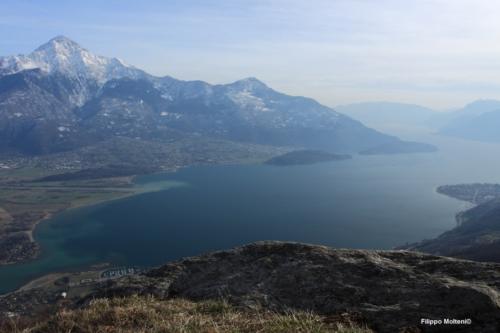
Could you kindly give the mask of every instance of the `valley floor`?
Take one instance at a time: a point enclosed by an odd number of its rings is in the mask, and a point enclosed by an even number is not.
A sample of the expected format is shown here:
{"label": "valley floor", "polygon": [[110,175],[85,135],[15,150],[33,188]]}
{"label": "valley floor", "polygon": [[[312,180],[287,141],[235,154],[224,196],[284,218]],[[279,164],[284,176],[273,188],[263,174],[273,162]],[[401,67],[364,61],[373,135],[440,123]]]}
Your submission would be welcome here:
{"label": "valley floor", "polygon": [[38,182],[34,180],[40,177],[50,175],[48,171],[41,169],[17,169],[7,172],[2,172],[0,180],[0,265],[24,262],[35,258],[40,251],[39,246],[36,242],[33,235],[34,230],[39,223],[62,211],[105,202],[143,193],[161,190],[172,184],[157,184],[153,186],[142,186],[132,183],[133,176],[100,179],[96,180],[83,180],[52,182]]}
{"label": "valley floor", "polygon": [[162,188],[138,186],[132,183],[133,175],[158,172],[170,172],[186,166],[210,164],[233,164],[261,162],[290,149],[228,142],[219,140],[187,139],[162,144],[122,138],[117,138],[89,147],[85,147],[75,151],[30,157],[22,156],[0,156],[0,265],[10,264],[28,261],[36,257],[40,251],[39,246],[34,240],[33,231],[38,223],[63,210],[85,206],[151,191],[156,191]]}

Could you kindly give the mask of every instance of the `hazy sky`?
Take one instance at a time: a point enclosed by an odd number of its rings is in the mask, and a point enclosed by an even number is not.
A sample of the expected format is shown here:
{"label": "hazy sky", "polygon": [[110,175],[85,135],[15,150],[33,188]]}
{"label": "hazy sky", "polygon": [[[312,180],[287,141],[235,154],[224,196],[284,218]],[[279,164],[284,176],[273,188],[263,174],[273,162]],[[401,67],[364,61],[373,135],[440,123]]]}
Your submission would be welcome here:
{"label": "hazy sky", "polygon": [[66,35],[92,51],[101,55],[116,56],[155,75],[169,75],[182,79],[199,79],[214,83],[224,83],[253,75],[274,88],[290,94],[310,96],[329,106],[360,101],[383,100],[415,103],[438,108],[455,107],[479,98],[500,98],[500,2],[491,0],[302,0],[248,1],[244,0],[114,1],[40,1],[4,0],[0,3],[0,55],[27,53],[56,35]]}

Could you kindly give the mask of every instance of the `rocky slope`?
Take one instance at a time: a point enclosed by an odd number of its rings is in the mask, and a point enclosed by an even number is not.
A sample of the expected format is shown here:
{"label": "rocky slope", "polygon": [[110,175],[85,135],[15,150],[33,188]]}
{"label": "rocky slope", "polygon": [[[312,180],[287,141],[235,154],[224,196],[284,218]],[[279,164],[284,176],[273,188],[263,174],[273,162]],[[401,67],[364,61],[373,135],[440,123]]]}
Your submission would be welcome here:
{"label": "rocky slope", "polygon": [[444,233],[435,239],[425,240],[418,243],[402,246],[406,249],[416,251],[480,261],[500,262],[500,199],[493,199],[457,215],[457,218],[460,223],[457,227]]}
{"label": "rocky slope", "polygon": [[[288,309],[311,311],[321,315],[333,316],[348,313],[377,332],[496,332],[500,331],[500,265],[474,262],[403,251],[376,251],[335,249],[307,244],[276,242],[260,242],[230,250],[211,253],[174,262],[140,275],[132,276],[94,285],[91,291],[84,294],[60,287],[69,292],[69,302],[78,307],[86,305],[91,299],[135,295],[153,295],[158,299],[183,298],[192,300],[223,299],[237,307],[263,308],[280,312]],[[47,294],[39,289],[11,294],[0,298],[0,311],[19,311],[19,304],[32,307],[56,300],[58,293]],[[422,324],[421,319],[435,320],[452,319],[470,319],[470,325],[459,325],[445,324],[433,326]],[[23,308],[25,312],[32,313],[34,308]]]}
{"label": "rocky slope", "polygon": [[457,225],[455,228],[442,234],[436,238],[402,246],[399,248],[404,249],[424,252],[434,254],[480,261],[500,262],[500,184],[477,183],[473,184],[444,185],[437,188],[437,192],[473,204],[473,208],[460,212],[456,215]]}

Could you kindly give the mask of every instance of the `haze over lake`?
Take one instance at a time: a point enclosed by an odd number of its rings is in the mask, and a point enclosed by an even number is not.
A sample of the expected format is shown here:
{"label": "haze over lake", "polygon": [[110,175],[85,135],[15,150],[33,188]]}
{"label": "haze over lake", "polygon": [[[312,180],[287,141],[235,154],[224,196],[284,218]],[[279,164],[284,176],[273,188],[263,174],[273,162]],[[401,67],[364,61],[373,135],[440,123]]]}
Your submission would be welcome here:
{"label": "haze over lake", "polygon": [[498,170],[498,145],[472,142],[429,136],[428,140],[441,148],[438,153],[385,156],[356,156],[351,160],[304,166],[280,167],[259,165],[192,167],[173,173],[137,177],[138,186],[148,186],[167,181],[177,185],[168,189],[94,206],[65,212],[43,223],[36,229],[35,236],[42,246],[42,256],[33,262],[0,268],[0,293],[12,290],[33,278],[50,272],[83,268],[98,263],[109,262],[115,265],[153,266],[185,256],[195,255],[207,251],[226,248],[254,241],[271,239],[316,243],[337,247],[387,249],[406,243],[434,237],[455,226],[454,215],[466,207],[465,203],[434,193],[438,185],[474,182],[499,182]]}

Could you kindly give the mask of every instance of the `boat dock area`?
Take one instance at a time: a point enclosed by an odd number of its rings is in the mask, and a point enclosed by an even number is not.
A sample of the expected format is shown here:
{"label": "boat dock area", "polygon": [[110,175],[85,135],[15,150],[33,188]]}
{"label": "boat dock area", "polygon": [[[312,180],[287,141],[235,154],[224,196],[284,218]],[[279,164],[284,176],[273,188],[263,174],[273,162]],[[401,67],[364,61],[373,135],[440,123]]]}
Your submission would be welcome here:
{"label": "boat dock area", "polygon": [[122,277],[124,276],[137,274],[143,271],[143,269],[140,269],[136,267],[117,267],[119,268],[114,268],[108,269],[100,273],[100,278],[103,279],[112,279]]}

